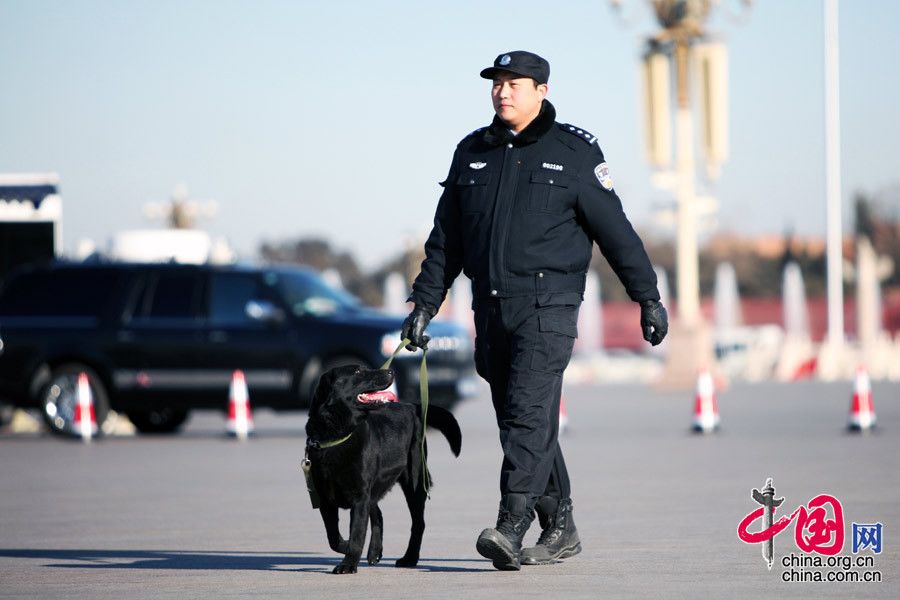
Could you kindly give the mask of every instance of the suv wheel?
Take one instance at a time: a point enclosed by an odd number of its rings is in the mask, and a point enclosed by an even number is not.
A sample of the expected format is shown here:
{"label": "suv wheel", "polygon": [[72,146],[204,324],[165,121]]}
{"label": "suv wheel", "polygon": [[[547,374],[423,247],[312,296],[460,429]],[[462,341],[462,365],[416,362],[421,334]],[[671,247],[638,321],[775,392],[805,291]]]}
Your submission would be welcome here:
{"label": "suv wheel", "polygon": [[139,433],[175,433],[182,427],[188,418],[190,413],[188,410],[166,407],[158,410],[148,411],[132,411],[126,413],[128,417]]}
{"label": "suv wheel", "polygon": [[11,423],[14,415],[15,408],[11,405],[6,403],[0,398],[0,428],[5,427]]}
{"label": "suv wheel", "polygon": [[109,401],[104,385],[95,371],[84,365],[77,363],[69,363],[54,368],[51,372],[50,378],[40,394],[40,404],[43,418],[52,432],[59,435],[76,436],[80,435],[75,422],[76,407],[78,403],[77,388],[78,377],[82,372],[87,375],[92,395],[95,416],[99,433],[109,413]]}

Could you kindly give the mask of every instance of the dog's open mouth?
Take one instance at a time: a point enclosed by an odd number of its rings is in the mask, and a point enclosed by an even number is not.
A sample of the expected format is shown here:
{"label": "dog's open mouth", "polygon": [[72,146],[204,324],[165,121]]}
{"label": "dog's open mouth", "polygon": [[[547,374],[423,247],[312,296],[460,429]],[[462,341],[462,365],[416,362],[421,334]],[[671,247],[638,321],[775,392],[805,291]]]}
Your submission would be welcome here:
{"label": "dog's open mouth", "polygon": [[397,394],[396,394],[390,390],[380,390],[376,392],[369,392],[364,394],[360,394],[355,398],[364,404],[376,404],[384,402],[397,402]]}
{"label": "dog's open mouth", "polygon": [[376,391],[359,394],[357,397],[358,402],[368,404],[398,402],[398,400],[395,393],[388,389],[384,390]]}
{"label": "dog's open mouth", "polygon": [[371,371],[367,373],[367,380],[363,385],[370,387],[369,391],[357,394],[357,402],[364,404],[378,404],[398,402],[398,399],[394,390],[396,390],[393,372],[382,369],[375,371]]}

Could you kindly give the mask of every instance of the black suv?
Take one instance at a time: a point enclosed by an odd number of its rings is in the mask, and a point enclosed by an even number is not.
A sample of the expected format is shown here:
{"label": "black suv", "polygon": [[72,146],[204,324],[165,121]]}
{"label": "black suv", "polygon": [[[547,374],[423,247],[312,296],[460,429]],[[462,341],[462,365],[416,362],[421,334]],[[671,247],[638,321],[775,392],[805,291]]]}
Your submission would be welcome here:
{"label": "black suv", "polygon": [[[103,422],[110,408],[126,414],[140,432],[175,432],[185,421],[192,408],[226,409],[231,375],[236,368],[245,371],[252,405],[286,410],[307,408],[311,391],[324,369],[353,362],[377,368],[397,346],[402,320],[362,306],[355,297],[328,286],[314,271],[293,267],[227,267],[204,265],[99,263],[95,264],[60,264],[22,269],[11,276],[0,290],[0,400],[22,407],[37,406],[53,432],[72,434],[77,374],[84,372],[90,379],[98,422]],[[449,408],[475,388],[470,338],[463,328],[439,320],[429,325],[429,377],[431,402]],[[398,394],[402,400],[418,401],[418,366],[420,353],[403,352],[393,364]]]}

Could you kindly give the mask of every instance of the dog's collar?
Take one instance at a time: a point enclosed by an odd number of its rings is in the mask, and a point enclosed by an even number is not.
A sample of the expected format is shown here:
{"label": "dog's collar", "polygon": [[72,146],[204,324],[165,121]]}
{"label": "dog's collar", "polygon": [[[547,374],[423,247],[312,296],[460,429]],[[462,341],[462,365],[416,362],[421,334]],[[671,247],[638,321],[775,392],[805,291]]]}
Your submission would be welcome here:
{"label": "dog's collar", "polygon": [[306,444],[307,448],[324,449],[336,446],[341,444],[349,439],[353,435],[353,431],[345,437],[339,439],[325,442],[322,442],[308,438]]}

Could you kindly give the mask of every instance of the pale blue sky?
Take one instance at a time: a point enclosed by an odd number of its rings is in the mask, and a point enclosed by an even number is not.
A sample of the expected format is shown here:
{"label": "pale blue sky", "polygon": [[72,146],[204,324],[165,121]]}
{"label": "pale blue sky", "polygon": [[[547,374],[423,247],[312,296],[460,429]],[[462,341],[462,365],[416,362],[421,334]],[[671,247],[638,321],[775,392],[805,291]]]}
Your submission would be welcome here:
{"label": "pale blue sky", "polygon": [[[194,197],[219,201],[220,213],[206,228],[229,239],[244,256],[252,257],[260,240],[322,234],[372,267],[396,252],[408,237],[426,234],[453,149],[462,136],[491,120],[489,84],[477,75],[500,51],[530,48],[551,62],[550,96],[562,121],[574,123],[598,135],[628,214],[638,227],[652,227],[652,208],[668,199],[650,183],[651,171],[643,159],[637,76],[642,40],[655,26],[645,1],[625,0],[631,26],[616,18],[607,1],[301,2],[252,1],[80,1],[0,0],[0,172],[55,171],[61,174],[66,249],[85,236],[102,244],[113,231],[148,226],[140,210],[145,201],[167,199],[175,183],[185,182]],[[780,232],[790,226],[802,234],[825,234],[822,0],[757,0],[747,22],[739,24],[717,15],[711,25],[729,43],[731,156],[714,191],[720,200],[719,227],[747,233]],[[853,190],[877,191],[900,181],[900,85],[895,64],[900,52],[900,3],[893,0],[840,1],[842,146],[845,229],[849,229],[850,199]]]}

